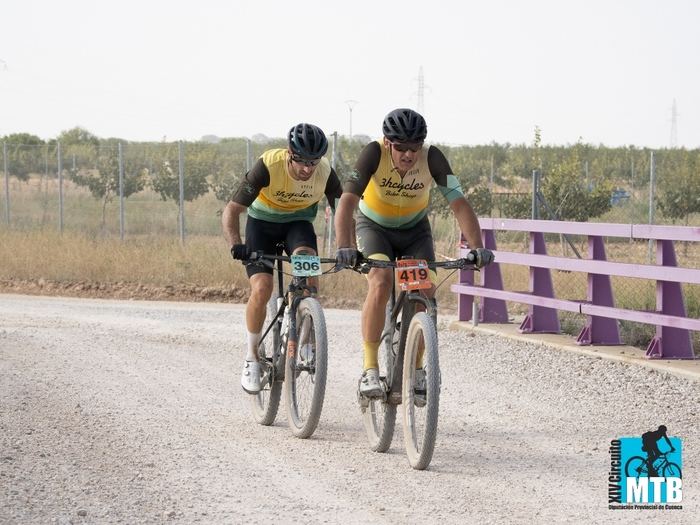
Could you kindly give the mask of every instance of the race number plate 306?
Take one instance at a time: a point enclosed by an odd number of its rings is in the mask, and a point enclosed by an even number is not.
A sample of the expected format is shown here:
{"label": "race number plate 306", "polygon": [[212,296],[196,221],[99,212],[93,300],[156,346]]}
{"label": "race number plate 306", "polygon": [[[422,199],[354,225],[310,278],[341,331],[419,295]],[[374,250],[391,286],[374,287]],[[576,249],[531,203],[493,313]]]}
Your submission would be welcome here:
{"label": "race number plate 306", "polygon": [[316,255],[291,255],[292,276],[305,277],[321,275],[321,268],[320,257]]}
{"label": "race number plate 306", "polygon": [[397,266],[395,269],[395,275],[396,281],[402,291],[407,291],[419,289],[426,289],[432,286],[429,277],[429,268],[426,260],[414,259],[402,259],[397,261]]}

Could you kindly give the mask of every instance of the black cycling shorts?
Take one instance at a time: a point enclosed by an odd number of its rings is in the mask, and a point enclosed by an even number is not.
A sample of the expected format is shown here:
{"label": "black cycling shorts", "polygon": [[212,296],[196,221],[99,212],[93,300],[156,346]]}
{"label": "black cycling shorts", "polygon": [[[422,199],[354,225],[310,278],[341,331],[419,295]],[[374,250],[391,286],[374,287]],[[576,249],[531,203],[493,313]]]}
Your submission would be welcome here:
{"label": "black cycling shorts", "polygon": [[427,216],[420,220],[415,226],[405,229],[386,228],[376,223],[359,212],[356,221],[356,233],[358,250],[362,252],[365,257],[370,257],[377,254],[385,254],[391,261],[406,256],[417,259],[423,259],[430,262],[435,261],[435,255],[431,228]]}
{"label": "black cycling shorts", "polygon": [[[298,247],[311,247],[317,253],[317,241],[312,222],[302,220],[285,223],[276,223],[253,218],[248,215],[245,232],[245,243],[249,252],[256,251],[262,251],[267,254],[276,254],[276,245],[284,242],[284,250],[287,255],[291,255]],[[247,265],[246,272],[249,277],[257,273],[273,273],[271,268],[255,265]]]}

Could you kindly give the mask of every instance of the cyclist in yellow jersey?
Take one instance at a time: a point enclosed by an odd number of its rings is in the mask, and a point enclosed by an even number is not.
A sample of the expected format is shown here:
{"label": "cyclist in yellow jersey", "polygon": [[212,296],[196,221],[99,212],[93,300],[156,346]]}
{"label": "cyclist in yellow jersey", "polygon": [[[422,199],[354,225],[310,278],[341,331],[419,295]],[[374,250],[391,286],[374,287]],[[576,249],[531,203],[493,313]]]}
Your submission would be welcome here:
{"label": "cyclist in yellow jersey", "polygon": [[[328,147],[327,138],[320,128],[311,124],[301,123],[291,128],[288,134],[288,148],[272,149],[264,152],[245,176],[222,213],[223,231],[234,258],[244,258],[247,253],[258,251],[273,254],[278,243],[284,241],[286,254],[317,254],[317,243],[313,223],[316,216],[318,203],[325,194],[333,210],[342,192],[339,178],[324,156]],[[254,395],[261,390],[257,349],[261,336],[268,301],[273,289],[272,269],[248,265],[246,269],[251,287],[250,297],[246,307],[247,349],[241,380],[243,390]],[[240,235],[240,214],[248,212],[244,245]],[[316,286],[314,279],[310,279],[309,285]]]}
{"label": "cyclist in yellow jersey", "polygon": [[[359,250],[365,257],[388,260],[393,260],[405,255],[430,261],[435,261],[432,233],[427,216],[431,186],[435,184],[446,199],[457,220],[460,230],[472,248],[477,250],[479,268],[493,261],[493,254],[483,247],[478,219],[466,198],[444,155],[437,147],[423,144],[427,134],[427,126],[423,117],[412,109],[400,108],[388,113],[383,122],[383,139],[367,144],[361,152],[350,177],[344,184],[335,219],[339,264],[353,266]],[[382,395],[378,371],[378,349],[385,320],[385,310],[393,282],[391,269],[373,268],[368,275],[368,292],[362,310],[362,330],[364,363],[360,391],[364,396],[375,397]],[[357,251],[351,246],[353,215],[359,205],[356,223]],[[433,297],[434,287],[426,291],[428,296]],[[417,383],[425,376],[417,372]]]}

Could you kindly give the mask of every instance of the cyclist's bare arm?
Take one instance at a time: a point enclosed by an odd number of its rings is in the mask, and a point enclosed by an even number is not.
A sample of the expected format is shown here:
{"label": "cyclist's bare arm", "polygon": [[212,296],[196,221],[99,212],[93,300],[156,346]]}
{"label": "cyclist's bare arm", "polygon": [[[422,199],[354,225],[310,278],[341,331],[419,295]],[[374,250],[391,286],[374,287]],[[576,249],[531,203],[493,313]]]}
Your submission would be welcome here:
{"label": "cyclist's bare arm", "polygon": [[469,249],[483,248],[480,226],[476,214],[471,206],[463,196],[451,201],[450,206],[458,222],[459,228],[469,244]]}
{"label": "cyclist's bare arm", "polygon": [[671,452],[675,451],[675,449],[672,444],[670,440],[666,434],[664,434],[664,438],[666,442],[669,447]]}
{"label": "cyclist's bare arm", "polygon": [[222,226],[224,235],[230,246],[237,244],[242,244],[240,232],[240,214],[246,211],[247,207],[236,202],[229,201],[222,213]]}
{"label": "cyclist's bare arm", "polygon": [[354,242],[352,237],[353,233],[353,214],[359,203],[360,197],[351,192],[344,192],[340,198],[335,217],[336,243],[339,248],[346,248],[354,246]]}
{"label": "cyclist's bare arm", "polygon": [[232,247],[235,244],[242,244],[240,232],[240,214],[247,210],[247,207],[250,206],[257,197],[261,189],[269,185],[270,181],[269,171],[264,163],[262,159],[258,159],[249,172],[247,172],[239,184],[231,199],[223,211],[222,216],[222,224],[225,237]]}

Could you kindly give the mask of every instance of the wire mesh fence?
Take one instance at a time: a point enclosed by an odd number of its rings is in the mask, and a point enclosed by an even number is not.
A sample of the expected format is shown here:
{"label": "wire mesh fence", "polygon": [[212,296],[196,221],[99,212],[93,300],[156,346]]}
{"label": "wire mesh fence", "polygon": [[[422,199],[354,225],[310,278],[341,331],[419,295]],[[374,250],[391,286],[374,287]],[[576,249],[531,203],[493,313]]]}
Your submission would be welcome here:
{"label": "wire mesh fence", "polygon": [[[2,171],[4,178],[4,198],[0,199],[1,228],[14,231],[51,231],[79,233],[92,238],[119,239],[158,237],[221,236],[221,211],[245,172],[266,148],[286,146],[282,140],[259,143],[244,139],[231,139],[216,143],[161,143],[137,144],[108,141],[86,144],[64,144],[54,141],[44,144],[2,144]],[[608,204],[603,212],[586,220],[611,223],[700,224],[700,213],[694,211],[692,199],[700,199],[700,193],[682,183],[684,174],[700,180],[697,152],[661,152],[638,151],[616,160],[579,163],[580,178],[589,190],[606,182]],[[581,196],[565,189],[547,202],[533,199],[532,172],[513,150],[508,159],[496,162],[498,150],[442,148],[479,216],[518,218],[560,218],[565,202]],[[438,255],[455,258],[460,238],[457,223],[438,202],[430,216]],[[653,310],[655,306],[653,282],[630,279],[614,279],[616,294],[626,307]],[[654,247],[647,243],[615,241],[608,244],[608,260],[635,263],[651,263],[654,259]],[[330,155],[341,180],[348,176],[364,142],[340,140],[334,135]],[[586,276],[554,272],[555,295],[564,298],[586,299]],[[567,257],[586,257],[586,238],[561,235],[547,242],[552,255]],[[329,256],[332,252],[332,218],[324,201],[315,222],[319,246]],[[528,251],[528,235],[523,233],[499,232],[497,244],[513,251]],[[680,267],[700,268],[700,247],[682,243],[676,248]],[[504,271],[508,289],[528,289],[528,273],[505,266]],[[622,323],[628,341],[648,340],[649,326]],[[689,315],[700,315],[698,286],[685,285]],[[545,177],[558,173],[562,166],[554,155],[546,162],[539,161]],[[561,322],[567,332],[576,333],[586,319],[567,315]],[[684,216],[671,207],[675,199],[681,206],[686,195],[691,197]],[[509,305],[513,314],[522,313],[523,305]]]}

